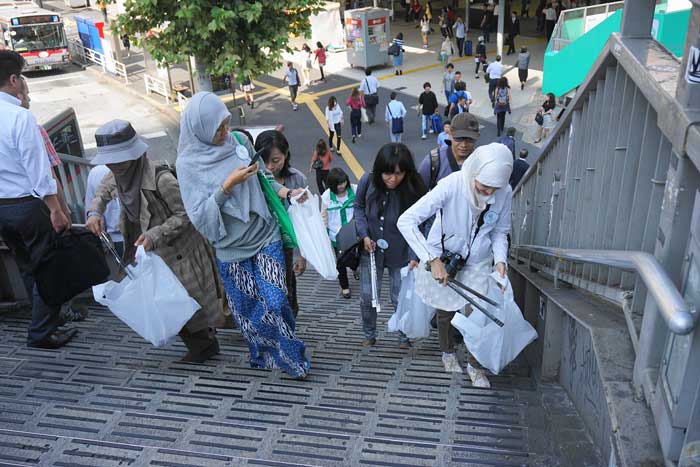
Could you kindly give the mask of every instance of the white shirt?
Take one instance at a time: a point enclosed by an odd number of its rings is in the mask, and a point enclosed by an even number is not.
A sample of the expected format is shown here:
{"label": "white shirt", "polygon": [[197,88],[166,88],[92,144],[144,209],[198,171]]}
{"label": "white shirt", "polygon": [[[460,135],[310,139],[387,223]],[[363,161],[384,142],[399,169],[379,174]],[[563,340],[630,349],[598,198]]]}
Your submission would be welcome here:
{"label": "white shirt", "polygon": [[371,76],[367,76],[363,79],[359,89],[366,95],[369,94],[373,94],[377,93],[379,84],[377,78]]}
{"label": "white shirt", "polygon": [[342,123],[343,117],[343,112],[339,104],[337,103],[331,111],[327,106],[325,109],[325,117],[331,130],[335,124]]}
{"label": "white shirt", "polygon": [[[346,190],[345,196],[336,196],[337,202],[332,202],[330,189],[328,189],[322,194],[321,199],[327,213],[328,233],[331,241],[335,241],[337,233],[338,233],[342,226],[342,219],[340,209],[328,210],[330,208],[335,208],[343,205],[347,201],[349,194]],[[347,222],[352,220],[354,213],[353,206],[351,205],[345,209]],[[351,186],[354,193],[357,193],[357,185],[353,184]]]}
{"label": "white shirt", "polygon": [[[123,237],[119,229],[120,211],[119,199],[115,199],[107,204],[106,208],[103,215],[106,229],[112,239],[113,242],[123,242]],[[86,217],[88,217],[88,210],[92,202],[96,190],[104,178],[111,173],[109,169],[106,165],[99,165],[92,168],[89,173],[87,182],[84,205]]]}
{"label": "white shirt", "polygon": [[0,92],[0,199],[16,198],[30,196],[42,199],[48,195],[55,195],[57,191],[57,185],[51,174],[51,168],[44,141],[34,117],[28,110],[23,108],[20,100],[4,92]]}
{"label": "white shirt", "polygon": [[504,69],[503,63],[496,61],[489,64],[486,71],[488,74],[490,79],[497,79],[502,77]]}
{"label": "white shirt", "polygon": [[385,117],[385,121],[390,122],[394,118],[403,118],[407,113],[403,103],[397,100],[392,100],[386,105]]}
{"label": "white shirt", "polygon": [[545,15],[545,19],[549,21],[556,21],[557,19],[556,10],[553,8],[545,8],[547,9],[543,10],[543,14]]}
{"label": "white shirt", "polygon": [[[462,171],[457,171],[440,180],[435,188],[429,192],[402,214],[397,223],[398,228],[411,248],[423,263],[441,257],[442,215],[446,218],[443,228],[445,237],[445,249],[466,258],[470,250],[469,245],[472,241],[468,264],[477,264],[493,257],[495,263],[502,262],[507,264],[507,253],[508,247],[507,236],[511,228],[512,189],[509,185],[497,190],[490,201],[491,206],[484,218],[484,223],[474,239],[474,235],[478,218],[469,207],[466,190],[467,184]],[[434,215],[437,215],[427,238],[420,232],[419,225]]]}

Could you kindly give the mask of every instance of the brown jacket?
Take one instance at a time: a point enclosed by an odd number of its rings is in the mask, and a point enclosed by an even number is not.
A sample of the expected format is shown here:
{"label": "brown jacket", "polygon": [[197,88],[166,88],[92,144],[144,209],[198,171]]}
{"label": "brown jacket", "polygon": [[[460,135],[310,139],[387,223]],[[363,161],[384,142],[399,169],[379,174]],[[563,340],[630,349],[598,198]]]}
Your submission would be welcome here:
{"label": "brown jacket", "polygon": [[[153,244],[152,252],[160,256],[176,275],[188,292],[202,307],[185,326],[191,333],[209,327],[222,327],[230,315],[225,293],[219,274],[213,250],[206,240],[195,229],[189,221],[180,194],[179,183],[173,174],[168,171],[157,171],[152,162],[148,161],[145,167],[141,185],[140,229],[134,228],[133,224],[129,224],[123,211],[120,218],[120,229],[124,237],[124,259],[128,264],[134,260],[136,249],[134,243],[142,232]],[[111,173],[101,183],[90,206],[89,213],[103,214],[108,203],[118,197],[115,179]]]}

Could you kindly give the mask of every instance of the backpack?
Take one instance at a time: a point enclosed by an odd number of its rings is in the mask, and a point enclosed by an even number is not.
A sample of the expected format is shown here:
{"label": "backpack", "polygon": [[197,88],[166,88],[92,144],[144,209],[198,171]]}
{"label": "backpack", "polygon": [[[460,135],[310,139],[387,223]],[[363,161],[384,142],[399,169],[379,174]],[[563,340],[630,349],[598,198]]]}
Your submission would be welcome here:
{"label": "backpack", "polygon": [[395,43],[392,43],[388,49],[388,55],[395,56],[399,56],[400,54],[400,48],[398,44],[394,42]]}
{"label": "backpack", "polygon": [[497,106],[503,108],[507,107],[509,105],[507,89],[503,88],[498,88],[500,89],[497,89],[496,99],[495,101]]}

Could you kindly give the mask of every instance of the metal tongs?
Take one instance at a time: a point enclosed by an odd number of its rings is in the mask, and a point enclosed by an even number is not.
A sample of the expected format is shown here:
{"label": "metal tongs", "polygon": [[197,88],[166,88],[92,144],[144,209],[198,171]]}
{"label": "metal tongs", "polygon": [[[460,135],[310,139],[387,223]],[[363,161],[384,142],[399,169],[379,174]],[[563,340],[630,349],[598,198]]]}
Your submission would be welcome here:
{"label": "metal tongs", "polygon": [[118,265],[126,274],[130,279],[134,280],[135,278],[129,270],[128,266],[124,264],[119,255],[116,251],[110,239],[107,234],[103,231],[99,237],[102,242],[115,259]]}

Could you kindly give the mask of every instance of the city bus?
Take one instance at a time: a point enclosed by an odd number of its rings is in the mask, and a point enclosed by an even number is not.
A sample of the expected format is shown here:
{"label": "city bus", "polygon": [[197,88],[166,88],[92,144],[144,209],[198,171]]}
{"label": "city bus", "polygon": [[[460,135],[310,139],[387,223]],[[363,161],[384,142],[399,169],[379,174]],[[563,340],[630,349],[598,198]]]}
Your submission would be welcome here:
{"label": "city bus", "polygon": [[31,2],[21,1],[23,2],[0,2],[0,27],[2,34],[0,34],[0,48],[13,50],[21,54],[25,58],[27,71],[48,70],[66,67],[71,64],[68,43],[61,16],[57,13],[39,8]]}

